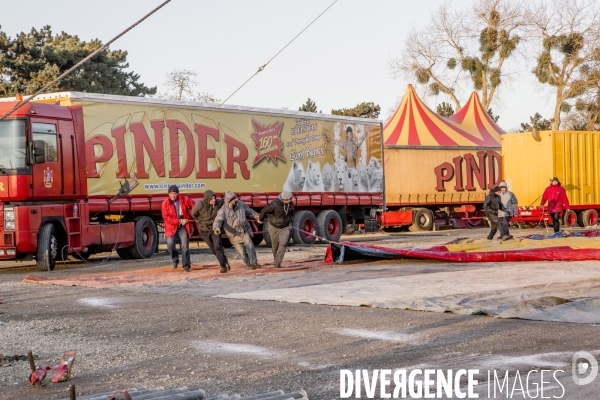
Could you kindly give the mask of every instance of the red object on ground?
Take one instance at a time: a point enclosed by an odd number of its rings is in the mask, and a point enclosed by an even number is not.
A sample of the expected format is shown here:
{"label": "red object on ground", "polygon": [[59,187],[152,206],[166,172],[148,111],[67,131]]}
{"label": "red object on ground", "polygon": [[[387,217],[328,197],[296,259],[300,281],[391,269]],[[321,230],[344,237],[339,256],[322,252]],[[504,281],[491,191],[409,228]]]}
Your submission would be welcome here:
{"label": "red object on ground", "polygon": [[600,260],[600,249],[580,249],[563,246],[535,249],[520,250],[480,251],[476,252],[450,251],[444,246],[437,246],[426,249],[396,249],[344,242],[337,244],[330,244],[327,253],[332,255],[325,262],[335,262],[342,264],[347,260],[368,259],[383,259],[406,258],[440,260],[454,262],[502,262],[535,261],[573,261]]}

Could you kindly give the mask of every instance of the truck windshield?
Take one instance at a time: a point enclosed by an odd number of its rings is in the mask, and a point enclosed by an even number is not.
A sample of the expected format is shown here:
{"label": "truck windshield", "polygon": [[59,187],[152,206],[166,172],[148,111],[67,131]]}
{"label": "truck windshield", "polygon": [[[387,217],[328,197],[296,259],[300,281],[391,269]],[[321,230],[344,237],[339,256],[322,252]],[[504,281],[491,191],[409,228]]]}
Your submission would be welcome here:
{"label": "truck windshield", "polygon": [[2,170],[7,169],[22,169],[26,167],[26,147],[25,124],[25,120],[5,120],[0,122],[0,167]]}

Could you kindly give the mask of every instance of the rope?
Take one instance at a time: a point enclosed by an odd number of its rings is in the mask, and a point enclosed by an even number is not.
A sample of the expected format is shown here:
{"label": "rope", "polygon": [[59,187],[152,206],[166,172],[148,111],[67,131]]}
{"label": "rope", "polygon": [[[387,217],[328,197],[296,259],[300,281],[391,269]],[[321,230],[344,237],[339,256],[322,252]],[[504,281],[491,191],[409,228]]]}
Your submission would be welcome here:
{"label": "rope", "polygon": [[[222,106],[239,91],[251,80],[257,75],[265,69],[268,64],[272,61],[281,53],[314,23],[339,0],[334,0],[331,4],[314,19],[282,48],[270,59],[266,63],[259,67],[256,72],[252,75],[214,109],[200,121],[200,123],[205,121],[207,119]],[[162,158],[157,161],[162,161],[173,149],[176,146],[174,145],[166,151]],[[185,138],[185,136],[177,142],[176,145],[179,145]],[[149,166],[145,173],[148,173],[153,166]]]}
{"label": "rope", "polygon": [[135,23],[122,32],[92,53],[55,79],[30,96],[25,100],[23,100],[0,118],[0,121],[4,120],[9,115],[17,110],[40,94],[43,93],[53,85],[70,74],[96,55],[106,49],[111,44],[125,34],[134,28],[157,11],[172,0],[166,0]]}

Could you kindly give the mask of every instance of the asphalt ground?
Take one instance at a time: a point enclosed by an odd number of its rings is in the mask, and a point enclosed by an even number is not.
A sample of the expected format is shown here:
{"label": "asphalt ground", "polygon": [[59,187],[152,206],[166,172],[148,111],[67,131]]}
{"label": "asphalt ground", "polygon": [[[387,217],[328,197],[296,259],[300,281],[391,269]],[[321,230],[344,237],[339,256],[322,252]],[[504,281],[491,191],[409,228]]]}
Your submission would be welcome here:
{"label": "asphalt ground", "polygon": [[[108,254],[95,255],[86,263],[75,261],[59,264],[53,272],[39,272],[33,263],[4,263],[0,272],[0,352],[6,355],[34,353],[38,364],[57,366],[64,351],[77,351],[71,382],[51,384],[52,372],[42,388],[32,388],[27,381],[30,365],[22,360],[0,368],[0,399],[55,399],[68,397],[68,384],[74,384],[79,395],[136,387],[152,387],[204,389],[209,397],[224,393],[248,395],[282,389],[286,391],[306,390],[310,399],[340,399],[340,370],[366,370],[371,378],[375,370],[476,370],[478,398],[535,398],[535,383],[541,383],[540,374],[531,371],[547,370],[544,397],[579,399],[597,398],[599,378],[584,386],[575,385],[572,378],[573,354],[584,349],[600,360],[599,325],[499,319],[478,315],[461,315],[363,307],[330,306],[216,298],[212,296],[241,287],[256,288],[277,285],[277,275],[269,270],[270,250],[263,245],[259,249],[259,261],[265,269],[245,272],[229,250],[236,275],[216,275],[204,280],[184,279],[173,283],[168,290],[157,290],[155,283],[99,288],[23,283],[25,275],[66,279],[129,272],[135,275],[156,268],[168,268],[171,262],[164,251],[148,260],[123,260]],[[284,274],[302,277],[297,284],[402,276],[410,266],[414,274],[431,273],[448,268],[446,263],[398,260],[365,263],[357,262],[331,269],[300,269]],[[363,240],[390,247],[409,247],[442,244],[459,237],[484,237],[486,230],[458,230],[416,234],[407,233],[355,236],[350,240]],[[291,246],[285,263],[319,262],[327,246],[317,245],[312,247]],[[511,391],[488,395],[488,370],[503,378],[508,370]],[[194,267],[216,265],[214,258],[203,245],[192,244],[192,263]],[[524,396],[515,382],[529,387],[529,393]],[[200,285],[204,290],[185,290],[192,285]],[[464,376],[459,386],[464,389],[468,383]],[[374,398],[382,397],[377,383]],[[360,398],[367,398],[363,385]],[[521,233],[545,232],[528,230]]]}

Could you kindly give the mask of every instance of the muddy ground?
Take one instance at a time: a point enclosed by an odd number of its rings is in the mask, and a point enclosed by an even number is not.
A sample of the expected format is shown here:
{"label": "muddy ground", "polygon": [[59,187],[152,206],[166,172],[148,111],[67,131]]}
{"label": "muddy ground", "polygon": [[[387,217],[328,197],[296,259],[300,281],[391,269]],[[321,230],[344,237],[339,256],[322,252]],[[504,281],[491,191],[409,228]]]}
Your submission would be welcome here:
{"label": "muddy ground", "polygon": [[[28,283],[21,282],[27,274],[42,277],[69,277],[163,268],[166,274],[183,274],[183,270],[169,271],[170,261],[164,250],[150,260],[124,260],[104,254],[94,256],[86,263],[73,261],[58,265],[53,272],[38,272],[33,264],[2,263],[0,272],[0,353],[7,355],[33,353],[39,356],[38,364],[55,366],[64,351],[77,351],[71,382],[51,385],[51,372],[42,388],[33,389],[28,383],[29,364],[23,360],[0,368],[0,399],[55,399],[68,397],[68,384],[75,384],[79,395],[138,387],[185,387],[205,390],[209,397],[224,393],[247,395],[282,389],[286,391],[306,390],[310,399],[337,399],[340,394],[340,369],[390,369],[423,366],[446,369],[482,368],[481,381],[485,381],[484,368],[528,371],[533,368],[562,369],[569,373],[574,351],[600,349],[598,325],[497,319],[486,316],[420,312],[392,309],[311,305],[266,301],[235,300],[212,297],[239,287],[277,287],[277,274],[270,270],[272,256],[264,244],[259,249],[259,262],[265,267],[258,271],[245,271],[230,250],[233,274],[217,274],[210,279],[177,281],[166,290],[156,290],[155,284],[105,289]],[[329,269],[309,269],[283,273],[298,276],[298,284],[378,278],[416,273],[432,273],[449,268],[473,269],[475,265],[454,265],[425,261],[383,261],[350,264]],[[459,237],[483,237],[485,230],[457,230],[419,234],[371,235],[350,237],[390,247],[406,247],[442,244]],[[320,260],[327,246],[316,245],[312,247],[291,246],[285,258],[289,265],[298,260]],[[203,244],[192,247],[192,264],[196,267],[217,265]],[[573,392],[567,398],[590,398]],[[198,285],[197,290],[187,290],[191,285]]]}

